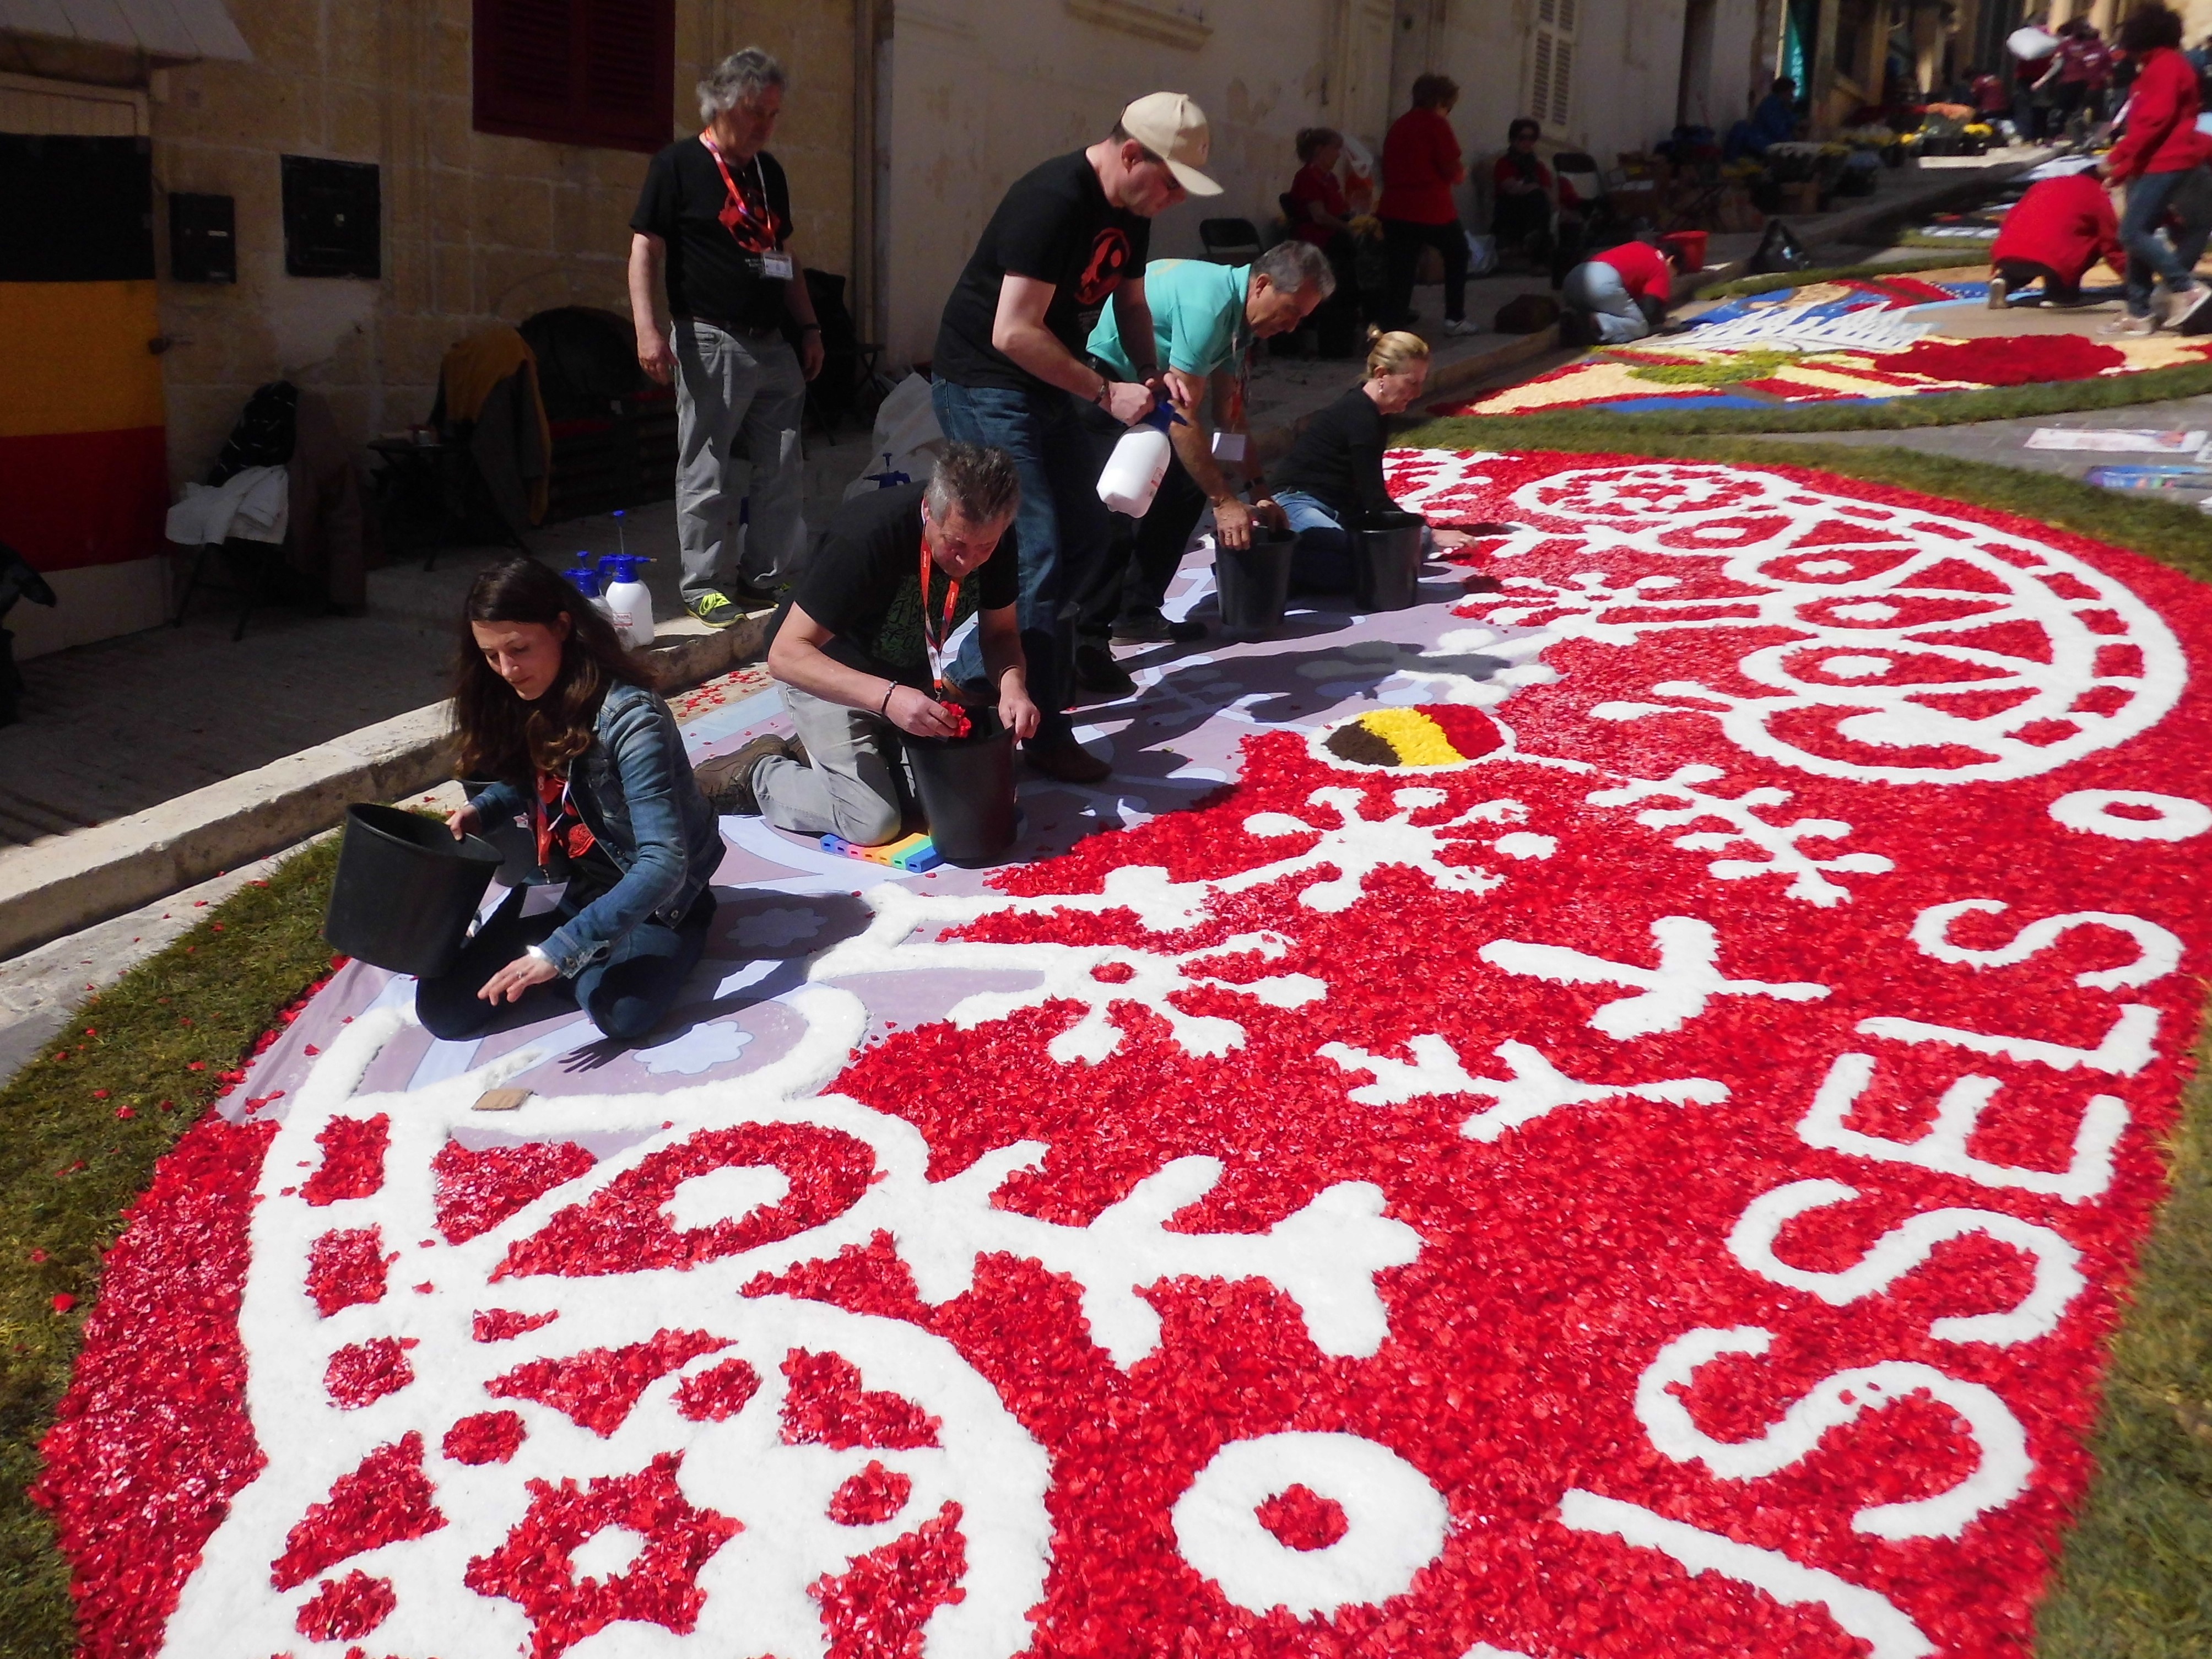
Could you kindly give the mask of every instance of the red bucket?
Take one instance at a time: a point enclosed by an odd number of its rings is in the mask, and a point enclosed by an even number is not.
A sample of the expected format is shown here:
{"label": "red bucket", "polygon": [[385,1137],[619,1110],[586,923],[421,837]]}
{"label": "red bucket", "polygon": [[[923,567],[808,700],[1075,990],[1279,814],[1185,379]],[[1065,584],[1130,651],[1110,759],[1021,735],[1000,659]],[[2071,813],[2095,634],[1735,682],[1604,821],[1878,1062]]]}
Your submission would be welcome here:
{"label": "red bucket", "polygon": [[1661,240],[1679,253],[1680,269],[1686,272],[1699,271],[1705,268],[1705,256],[1709,233],[1699,228],[1668,233]]}

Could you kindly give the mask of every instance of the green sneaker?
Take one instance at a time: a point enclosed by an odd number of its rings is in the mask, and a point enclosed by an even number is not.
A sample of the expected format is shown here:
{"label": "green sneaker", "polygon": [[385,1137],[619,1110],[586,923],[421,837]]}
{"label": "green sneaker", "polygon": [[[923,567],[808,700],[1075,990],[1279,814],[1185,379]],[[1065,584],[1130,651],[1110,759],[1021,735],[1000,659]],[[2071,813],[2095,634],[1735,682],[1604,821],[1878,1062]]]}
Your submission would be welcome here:
{"label": "green sneaker", "polygon": [[710,592],[702,597],[687,601],[686,609],[694,617],[709,627],[719,629],[728,627],[743,619],[745,613],[720,592]]}

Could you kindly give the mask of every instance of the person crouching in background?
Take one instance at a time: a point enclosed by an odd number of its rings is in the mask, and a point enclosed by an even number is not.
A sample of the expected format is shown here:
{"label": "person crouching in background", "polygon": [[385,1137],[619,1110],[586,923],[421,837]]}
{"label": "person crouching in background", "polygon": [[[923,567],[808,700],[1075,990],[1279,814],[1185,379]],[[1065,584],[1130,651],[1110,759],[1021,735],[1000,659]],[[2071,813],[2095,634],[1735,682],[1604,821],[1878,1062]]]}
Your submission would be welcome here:
{"label": "person crouching in background", "polygon": [[1662,325],[1671,295],[1676,252],[1660,244],[1656,234],[1645,232],[1636,240],[1599,253],[1567,272],[1559,295],[1565,311],[1559,328],[1562,345],[1618,344],[1644,337]]}

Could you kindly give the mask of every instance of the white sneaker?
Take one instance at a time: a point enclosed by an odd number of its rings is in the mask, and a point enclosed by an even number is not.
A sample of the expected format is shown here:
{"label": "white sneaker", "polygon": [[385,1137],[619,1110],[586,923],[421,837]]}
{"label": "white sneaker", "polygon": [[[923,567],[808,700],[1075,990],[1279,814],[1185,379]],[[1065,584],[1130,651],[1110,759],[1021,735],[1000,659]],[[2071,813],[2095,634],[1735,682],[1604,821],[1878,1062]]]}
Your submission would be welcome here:
{"label": "white sneaker", "polygon": [[1483,331],[1479,325],[1469,319],[1447,319],[1442,325],[1442,331],[1446,336],[1462,337],[1476,335]]}
{"label": "white sneaker", "polygon": [[2160,325],[2156,315],[2136,317],[2124,314],[2103,325],[2099,331],[2100,334],[2110,337],[2142,337],[2154,334]]}
{"label": "white sneaker", "polygon": [[2004,278],[1993,275],[1988,283],[1987,307],[1992,310],[2002,310],[2007,307],[2008,287]]}
{"label": "white sneaker", "polygon": [[2203,328],[2191,326],[2192,323],[2205,318],[2205,307],[2212,303],[2212,286],[2200,281],[2190,289],[2172,298],[2166,312],[2166,325],[2175,331],[2185,334],[2203,332]]}

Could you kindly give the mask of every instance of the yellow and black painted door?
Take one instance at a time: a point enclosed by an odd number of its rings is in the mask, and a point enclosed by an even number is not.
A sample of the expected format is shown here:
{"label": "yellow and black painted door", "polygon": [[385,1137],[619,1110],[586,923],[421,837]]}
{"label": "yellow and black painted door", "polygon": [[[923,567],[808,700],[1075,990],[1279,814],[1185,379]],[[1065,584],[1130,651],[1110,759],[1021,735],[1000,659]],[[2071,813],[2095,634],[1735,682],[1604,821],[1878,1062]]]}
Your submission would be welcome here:
{"label": "yellow and black painted door", "polygon": [[159,331],[152,226],[150,148],[146,138],[0,134],[0,538],[47,574],[143,559],[161,551],[167,492],[161,361],[150,346]]}

